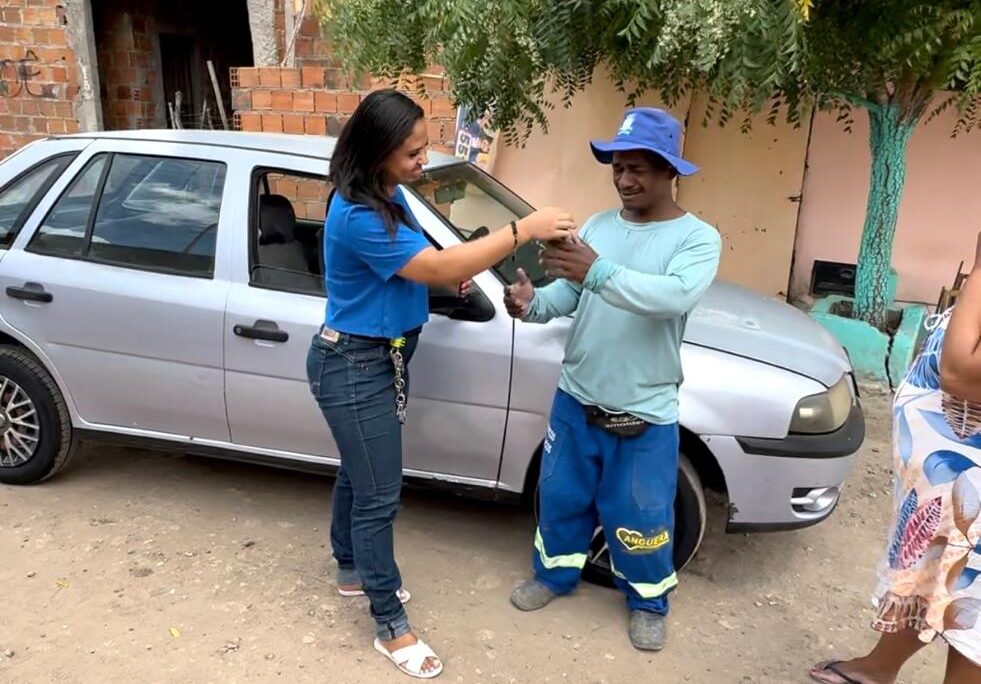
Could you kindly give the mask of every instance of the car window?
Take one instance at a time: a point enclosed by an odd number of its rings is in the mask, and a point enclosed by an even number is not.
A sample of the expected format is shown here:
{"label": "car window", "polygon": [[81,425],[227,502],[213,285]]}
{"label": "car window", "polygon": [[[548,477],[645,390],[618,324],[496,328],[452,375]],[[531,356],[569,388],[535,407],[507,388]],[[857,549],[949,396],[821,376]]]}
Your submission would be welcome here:
{"label": "car window", "polygon": [[87,254],[94,259],[138,268],[157,269],[193,276],[212,276],[218,224],[226,169],[224,163],[185,159],[115,155],[97,210]]}
{"label": "car window", "polygon": [[[122,207],[132,212],[145,212],[155,210],[161,201],[169,201],[177,188],[192,197],[220,198],[224,175],[221,165],[164,159],[152,160],[143,163],[136,157],[124,161],[130,168],[119,174],[119,178],[140,178],[121,202]],[[133,175],[133,170],[144,165],[141,173]],[[109,178],[110,183],[115,179],[116,166]]]}
{"label": "car window", "polygon": [[0,247],[10,247],[24,223],[33,209],[74,156],[70,155],[60,155],[46,160],[24,172],[0,190]]}
{"label": "car window", "polygon": [[92,158],[75,178],[48,213],[31,240],[27,250],[50,255],[74,257],[82,255],[85,239],[86,229],[95,195],[106,166],[108,155],[101,154]]}
{"label": "car window", "polygon": [[[464,240],[472,240],[507,226],[510,221],[522,218],[532,212],[532,208],[494,178],[468,163],[460,163],[428,170],[411,188],[437,211]],[[513,259],[509,257],[495,266],[494,271],[507,283],[515,283],[517,269],[522,268],[536,286],[542,286],[551,281],[540,264],[537,243],[531,241],[519,248]]]}
{"label": "car window", "polygon": [[[332,187],[325,177],[278,170],[257,169],[253,176],[250,229],[250,284],[255,287],[325,297],[323,246],[323,228]],[[494,306],[481,291],[474,289],[468,299],[460,299],[455,288],[433,287],[429,294],[430,312],[447,314],[460,320],[485,321],[494,318]]]}
{"label": "car window", "polygon": [[114,154],[94,158],[54,206],[29,247],[34,251],[65,256],[75,256],[123,266],[209,278],[213,273],[217,231],[226,166],[219,162],[187,159]]}
{"label": "car window", "polygon": [[254,175],[250,232],[250,283],[255,286],[325,297],[323,271],[322,240],[326,206],[330,191],[330,185],[325,177],[274,170],[261,170]]}

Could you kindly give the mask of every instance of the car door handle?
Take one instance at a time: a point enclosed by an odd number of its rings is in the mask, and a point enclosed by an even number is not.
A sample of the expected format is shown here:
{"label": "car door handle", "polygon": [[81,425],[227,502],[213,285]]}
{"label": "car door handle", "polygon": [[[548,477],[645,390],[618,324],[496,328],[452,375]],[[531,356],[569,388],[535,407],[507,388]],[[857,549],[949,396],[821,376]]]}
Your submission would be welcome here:
{"label": "car door handle", "polygon": [[22,287],[12,286],[6,287],[6,293],[9,297],[26,301],[45,303],[49,303],[53,301],[53,294],[46,291],[43,286],[37,283],[27,282]]}
{"label": "car door handle", "polygon": [[236,336],[250,339],[282,343],[289,341],[289,336],[287,332],[279,329],[278,325],[274,322],[259,320],[253,326],[237,325],[233,326],[233,331]]}

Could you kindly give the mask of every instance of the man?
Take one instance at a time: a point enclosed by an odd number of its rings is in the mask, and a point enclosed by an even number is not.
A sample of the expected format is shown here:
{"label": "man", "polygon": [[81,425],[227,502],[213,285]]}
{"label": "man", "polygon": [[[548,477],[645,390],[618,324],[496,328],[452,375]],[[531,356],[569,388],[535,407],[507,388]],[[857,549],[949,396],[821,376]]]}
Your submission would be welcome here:
{"label": "man", "polygon": [[668,594],[678,583],[673,564],[673,510],[678,468],[678,387],[682,380],[680,349],[687,316],[716,276],[721,250],[721,238],[712,227],[678,207],[672,195],[674,178],[694,174],[699,168],[680,157],[681,124],[665,111],[640,107],[628,111],[614,140],[590,144],[598,162],[611,165],[622,208],[596,214],[587,221],[578,237],[546,246],[541,264],[556,281],[541,289],[534,289],[523,271],[505,293],[505,302],[512,317],[539,323],[575,313],[544,445],[540,479],[540,519],[535,541],[534,577],[515,589],[510,600],[519,610],[537,610],[576,587],[597,522],[602,524],[608,541],[616,584],[626,593],[631,616],[629,636],[636,649],[657,651],[665,647]]}

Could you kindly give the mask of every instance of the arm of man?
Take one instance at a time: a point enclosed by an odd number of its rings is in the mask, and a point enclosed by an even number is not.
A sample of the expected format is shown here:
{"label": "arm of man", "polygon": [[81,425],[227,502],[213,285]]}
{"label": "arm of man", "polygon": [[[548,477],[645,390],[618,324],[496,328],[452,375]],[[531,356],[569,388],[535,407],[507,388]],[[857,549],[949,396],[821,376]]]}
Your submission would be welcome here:
{"label": "arm of man", "polygon": [[656,318],[674,318],[688,313],[695,305],[711,284],[717,274],[721,252],[721,238],[713,231],[704,231],[689,239],[671,258],[665,273],[661,276],[628,269],[600,258],[593,264],[584,282],[584,286],[600,295],[607,303],[633,313]]}
{"label": "arm of man", "polygon": [[715,231],[705,230],[692,235],[671,258],[664,275],[655,275],[630,269],[597,255],[587,243],[575,242],[548,250],[545,260],[546,267],[551,274],[575,282],[582,282],[584,288],[596,293],[607,303],[635,314],[657,318],[673,318],[683,315],[692,309],[716,276],[721,252],[721,239]]}
{"label": "arm of man", "polygon": [[522,320],[538,323],[545,323],[556,318],[572,314],[578,307],[582,290],[581,286],[563,279],[559,279],[542,288],[534,289],[534,295]]}
{"label": "arm of man", "polygon": [[[505,301],[509,306],[509,311],[520,310],[520,315],[512,314],[527,322],[546,323],[556,318],[570,315],[577,310],[583,290],[582,283],[560,277],[545,287],[532,289],[529,281],[523,270],[519,269],[518,282],[509,287]],[[593,215],[584,224],[576,237],[558,241],[559,243],[570,244],[569,240],[588,245],[595,218]],[[540,260],[544,265],[544,252]],[[524,302],[528,303],[522,307]]]}

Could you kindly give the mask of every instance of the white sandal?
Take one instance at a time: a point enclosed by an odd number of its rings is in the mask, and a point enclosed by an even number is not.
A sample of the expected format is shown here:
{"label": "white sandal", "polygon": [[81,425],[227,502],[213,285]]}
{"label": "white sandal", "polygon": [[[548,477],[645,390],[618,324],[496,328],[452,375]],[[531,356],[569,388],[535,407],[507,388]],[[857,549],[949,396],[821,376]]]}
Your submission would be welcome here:
{"label": "white sandal", "polygon": [[[343,597],[355,597],[364,596],[365,594],[364,589],[352,590],[345,590],[338,587],[338,594]],[[411,594],[407,589],[401,588],[395,593],[403,605],[409,602],[411,598]]]}
{"label": "white sandal", "polygon": [[[402,672],[411,677],[419,679],[431,679],[440,675],[443,670],[442,662],[431,648],[421,640],[412,645],[398,649],[393,652],[389,652],[377,637],[374,641],[374,648],[388,659]],[[422,666],[429,657],[435,659],[437,665],[434,670],[427,672],[422,671]]]}

